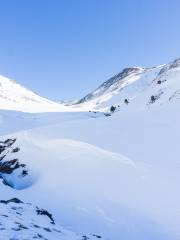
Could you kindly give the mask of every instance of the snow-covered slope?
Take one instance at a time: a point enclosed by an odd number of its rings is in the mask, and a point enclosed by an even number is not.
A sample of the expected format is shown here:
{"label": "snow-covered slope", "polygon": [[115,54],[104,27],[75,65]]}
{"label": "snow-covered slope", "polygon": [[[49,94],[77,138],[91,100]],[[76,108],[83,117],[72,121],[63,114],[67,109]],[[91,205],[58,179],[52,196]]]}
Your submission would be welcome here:
{"label": "snow-covered slope", "polygon": [[168,64],[152,68],[139,68],[141,67],[126,68],[118,74],[108,80],[101,85],[94,91],[78,101],[70,103],[60,102],[60,103],[51,101],[36,94],[13,81],[0,75],[0,109],[21,111],[26,112],[59,112],[90,111],[101,111],[108,112],[113,104],[117,111],[119,108],[132,102],[138,102],[140,108],[146,107],[157,100],[161,104],[169,101],[179,96],[180,82],[175,80],[178,79],[180,75],[180,59],[176,59],[175,61]]}
{"label": "snow-covered slope", "polygon": [[148,70],[141,68],[134,67],[136,68],[125,68],[123,71],[116,75],[106,81],[101,85],[94,91],[91,93],[90,93],[83,98],[79,101],[77,103],[79,104],[87,102],[87,101],[91,101],[96,99],[97,104],[101,103],[101,102],[109,100],[115,92],[116,92],[123,88],[123,87],[128,85],[140,78],[140,75]]}
{"label": "snow-covered slope", "polygon": [[161,104],[167,103],[173,99],[178,98],[180,86],[180,81],[177,80],[180,78],[180,59],[176,59],[175,61],[168,64],[152,68],[147,69],[143,68],[126,68],[121,72],[105,82],[99,87],[94,91],[83,98],[74,105],[80,107],[87,109],[87,108],[96,110],[100,109],[105,111],[109,109],[112,105],[116,107],[116,110],[130,103],[138,103],[138,107],[143,108],[152,103],[156,101]]}
{"label": "snow-covered slope", "polygon": [[[87,116],[83,118],[83,113],[74,119],[67,116],[57,118],[62,113],[58,113],[52,118],[47,114],[37,116],[43,123],[47,122],[48,126],[35,128],[21,132],[15,132],[7,136],[1,136],[1,140],[17,138],[10,151],[2,161],[6,163],[17,158],[20,164],[24,164],[28,174],[23,178],[18,168],[13,174],[2,174],[3,179],[11,188],[1,183],[0,192],[4,199],[18,198],[25,202],[29,202],[42,208],[52,213],[57,224],[78,234],[78,236],[93,234],[109,239],[118,240],[122,237],[129,240],[140,239],[166,239],[171,240],[179,239],[179,203],[180,199],[179,188],[179,158],[180,154],[178,140],[180,134],[178,125],[179,115],[178,109],[179,105],[178,101],[174,101],[169,105],[151,109],[143,109],[127,110],[130,105],[110,117],[104,117],[92,118]],[[24,128],[29,129],[29,121],[37,123],[35,118],[25,115],[23,121],[18,114],[24,124]],[[8,131],[7,122],[1,122],[1,132],[4,127]],[[12,151],[18,147],[20,151]],[[50,120],[54,119],[51,126]]]}
{"label": "snow-covered slope", "polygon": [[25,88],[14,81],[2,76],[0,76],[0,109],[13,110],[21,111],[26,112],[46,112],[65,111],[69,111],[67,107],[66,107],[62,104],[56,103],[40,96]]}
{"label": "snow-covered slope", "polygon": [[[29,202],[34,205],[37,205],[51,213],[57,224],[78,234],[78,236],[93,234],[100,236],[106,239],[118,239],[123,236],[126,239],[134,239],[134,237],[141,239],[178,239],[178,227],[179,217],[175,214],[178,210],[179,194],[174,191],[176,188],[175,181],[169,177],[173,174],[177,178],[177,158],[174,159],[172,168],[168,162],[167,151],[162,155],[163,161],[159,158],[160,155],[156,152],[157,155],[152,161],[148,151],[146,155],[147,146],[150,141],[140,146],[145,149],[142,154],[134,156],[133,161],[119,153],[123,150],[127,155],[131,155],[131,151],[127,151],[128,147],[122,149],[123,137],[116,145],[116,151],[104,150],[108,141],[116,143],[118,138],[113,139],[115,134],[122,137],[123,131],[123,126],[117,130],[118,123],[121,118],[117,115],[110,123],[109,118],[82,120],[32,130],[1,137],[3,141],[12,137],[17,137],[12,149],[19,148],[19,151],[10,151],[3,160],[5,163],[13,159],[18,159],[20,164],[26,165],[27,175],[23,178],[20,169],[16,169],[10,174],[2,174],[3,181],[11,187],[1,184],[0,192],[4,199],[10,199],[15,197],[25,202]],[[104,132],[98,140],[98,133],[99,125],[107,125],[107,129],[103,126]],[[86,139],[90,144],[79,141],[78,138]],[[167,190],[170,195],[168,199],[164,199]],[[85,133],[78,137],[78,129]],[[39,220],[39,224],[45,228],[44,222]],[[24,221],[23,225],[27,226],[30,223]],[[107,135],[109,127],[111,130],[111,134]],[[136,130],[140,130],[140,125],[137,125]],[[129,140],[129,147],[134,142]],[[101,148],[94,146],[95,142],[97,146],[101,144]],[[141,143],[140,138],[136,143],[137,144]],[[176,171],[172,172],[170,171],[175,167]],[[173,202],[174,209],[170,209]],[[171,189],[172,183],[175,189]],[[168,133],[166,137],[171,137]],[[163,169],[159,168],[163,164]],[[163,217],[168,215],[168,219]],[[24,232],[30,234],[28,230]],[[77,126],[76,132],[74,126]],[[59,239],[57,236],[53,239]],[[108,136],[109,140],[104,137]],[[140,147],[135,150],[139,151]],[[122,124],[126,123],[122,120]],[[132,155],[134,150],[132,147]]]}
{"label": "snow-covered slope", "polygon": [[69,230],[64,229],[63,227],[56,224],[51,213],[44,209],[34,206],[30,203],[23,203],[20,199],[16,198],[5,200],[0,200],[0,210],[1,208],[0,217],[0,239],[4,240],[17,239],[29,240],[33,239],[56,240],[54,239],[71,240],[96,240],[103,237],[95,234],[79,235]]}

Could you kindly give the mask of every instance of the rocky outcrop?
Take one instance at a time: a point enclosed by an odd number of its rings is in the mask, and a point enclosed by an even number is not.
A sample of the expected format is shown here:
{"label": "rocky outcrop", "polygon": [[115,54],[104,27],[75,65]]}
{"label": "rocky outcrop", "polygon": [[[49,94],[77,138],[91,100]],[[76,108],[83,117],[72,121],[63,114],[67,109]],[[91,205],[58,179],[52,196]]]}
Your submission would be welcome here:
{"label": "rocky outcrop", "polygon": [[22,178],[28,175],[28,170],[26,165],[22,163],[21,164],[19,160],[16,156],[16,152],[17,154],[20,150],[20,148],[16,146],[15,147],[16,139],[7,139],[3,141],[0,141],[0,177],[3,178],[3,183],[12,187],[14,187],[14,185],[9,177],[12,173],[13,175],[13,177],[16,178],[16,174],[13,174],[16,172],[18,176]]}

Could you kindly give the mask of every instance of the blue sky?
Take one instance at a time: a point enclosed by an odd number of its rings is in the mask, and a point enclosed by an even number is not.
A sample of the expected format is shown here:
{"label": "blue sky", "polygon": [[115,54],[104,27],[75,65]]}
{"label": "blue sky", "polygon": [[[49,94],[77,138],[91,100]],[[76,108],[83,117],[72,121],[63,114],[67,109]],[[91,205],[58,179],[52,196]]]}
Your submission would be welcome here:
{"label": "blue sky", "polygon": [[16,80],[20,83],[46,97],[57,100],[66,100],[79,98],[95,88],[104,81],[125,67],[132,66],[153,66],[168,62],[180,56],[180,0],[174,0],[75,0],[32,0],[28,1],[20,0],[12,0],[6,1],[0,0],[0,74]]}

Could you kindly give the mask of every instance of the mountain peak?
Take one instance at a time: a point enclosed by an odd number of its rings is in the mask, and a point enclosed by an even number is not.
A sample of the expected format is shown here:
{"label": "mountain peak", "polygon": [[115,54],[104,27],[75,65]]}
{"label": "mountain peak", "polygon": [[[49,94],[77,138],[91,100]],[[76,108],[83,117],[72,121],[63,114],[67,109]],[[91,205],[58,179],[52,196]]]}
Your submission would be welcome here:
{"label": "mountain peak", "polygon": [[77,102],[79,104],[92,99],[95,97],[96,97],[103,93],[114,84],[131,75],[134,75],[139,74],[145,71],[146,70],[145,68],[137,67],[128,67],[126,68],[125,68],[119,73],[115,75],[106,81],[102,84],[93,92],[87,95],[83,98]]}
{"label": "mountain peak", "polygon": [[[146,106],[151,100],[151,96],[154,100],[154,96],[157,96],[157,100],[161,94],[161,101],[162,99],[162,92],[164,97],[166,96],[166,100],[164,99],[163,101],[168,101],[168,97],[170,99],[178,89],[177,79],[180,74],[179,68],[180,66],[180,57],[171,63],[155,67],[150,68],[132,67],[125,68],[119,73],[115,75],[103,83],[96,89],[77,102],[76,101],[76,105],[78,104],[85,108],[89,107],[93,109],[104,109],[108,108],[113,105],[117,106],[121,106],[126,102],[130,102],[126,99],[135,99],[139,96],[145,94],[145,92],[149,92],[146,97],[148,99],[142,99],[141,105],[145,101]],[[173,73],[172,69],[176,69],[176,73]],[[168,92],[168,96],[166,92]],[[157,85],[154,84],[157,83]]]}

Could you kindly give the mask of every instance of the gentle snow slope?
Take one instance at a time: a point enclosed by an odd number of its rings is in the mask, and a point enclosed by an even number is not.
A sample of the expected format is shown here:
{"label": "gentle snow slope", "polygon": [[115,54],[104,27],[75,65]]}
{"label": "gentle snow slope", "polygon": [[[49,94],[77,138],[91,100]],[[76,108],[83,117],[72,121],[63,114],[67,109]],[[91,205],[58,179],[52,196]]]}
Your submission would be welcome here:
{"label": "gentle snow slope", "polygon": [[21,111],[26,112],[46,112],[65,111],[69,111],[70,108],[65,107],[63,104],[56,103],[45,98],[41,97],[29,90],[20,85],[14,81],[2,76],[0,76],[0,109],[13,110]]}
{"label": "gentle snow slope", "polygon": [[[127,108],[107,118],[77,118],[59,122],[58,117],[61,113],[56,114],[57,123],[53,120],[54,125],[13,134],[18,139],[16,144],[21,150],[15,156],[29,167],[30,176],[33,184],[28,188],[17,192],[2,185],[1,192],[5,198],[18,197],[24,201],[29,201],[51,211],[58,222],[70,227],[74,232],[96,233],[110,239],[118,239],[122,236],[126,239],[169,239],[178,239],[180,235],[179,228],[179,204],[180,198],[178,182],[179,182],[179,149],[178,138],[180,133],[178,126],[179,114],[177,110],[179,105],[178,100],[154,109],[149,108],[142,110],[135,109],[129,104]],[[51,113],[41,115],[41,121],[46,122],[45,120]],[[13,181],[17,188],[22,182],[15,181],[16,176]],[[132,160],[127,160],[121,153],[128,157]],[[32,122],[37,120],[31,118]],[[28,122],[26,128],[30,127]],[[49,201],[49,194],[52,199]]]}

